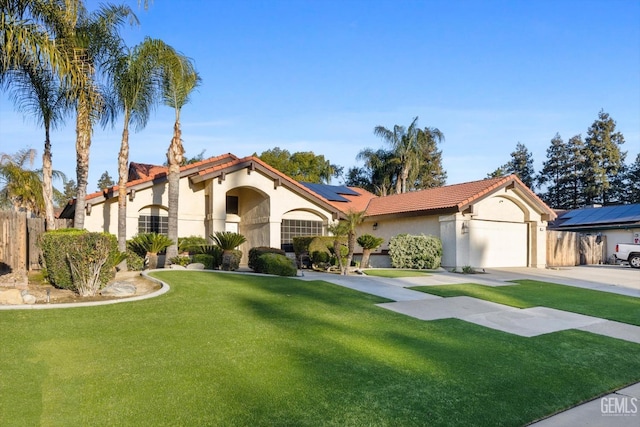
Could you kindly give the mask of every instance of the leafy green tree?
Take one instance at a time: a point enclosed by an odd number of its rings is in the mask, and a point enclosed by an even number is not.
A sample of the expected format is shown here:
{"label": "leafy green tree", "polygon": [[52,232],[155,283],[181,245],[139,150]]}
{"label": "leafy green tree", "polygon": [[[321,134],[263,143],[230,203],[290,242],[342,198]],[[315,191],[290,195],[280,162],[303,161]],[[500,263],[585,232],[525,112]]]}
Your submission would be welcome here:
{"label": "leafy green tree", "polygon": [[492,178],[499,177],[511,174],[516,174],[529,188],[533,188],[535,181],[535,174],[532,155],[523,143],[518,142],[515,150],[511,154],[511,160],[487,175],[487,178]]}
{"label": "leafy green tree", "polygon": [[105,171],[100,177],[97,183],[98,189],[99,190],[105,190],[115,185],[112,178],[108,172],[109,171]]}
{"label": "leafy green tree", "polygon": [[616,122],[605,112],[601,110],[597,118],[588,130],[585,140],[583,170],[586,172],[583,177],[586,204],[601,203],[605,205],[618,203],[625,189],[619,187],[620,182],[615,179],[623,170],[626,153],[620,150],[620,146],[625,143],[622,133],[616,131]]}
{"label": "leafy green tree", "polygon": [[184,159],[184,148],[182,142],[182,133],[180,119],[182,107],[188,103],[192,92],[200,84],[201,80],[192,61],[168,45],[164,45],[160,60],[162,67],[162,98],[165,105],[174,109],[175,119],[172,138],[167,153],[168,171],[168,236],[174,243],[167,248],[166,257],[167,262],[177,255],[178,225],[179,182],[180,166]]}
{"label": "leafy green tree", "polygon": [[444,136],[440,130],[436,128],[425,128],[423,129],[418,129],[418,143],[421,148],[421,152],[419,162],[419,166],[413,170],[410,176],[411,185],[411,189],[422,189],[439,187],[446,184],[447,174],[442,163],[442,150],[438,149],[438,144],[444,140]]}
{"label": "leafy green tree", "polygon": [[287,150],[276,147],[272,149],[263,152],[258,156],[261,160],[283,173],[297,181],[301,181],[315,183],[329,183],[332,177],[338,177],[343,169],[340,166],[334,165],[322,155],[316,155],[312,151],[291,153]]}

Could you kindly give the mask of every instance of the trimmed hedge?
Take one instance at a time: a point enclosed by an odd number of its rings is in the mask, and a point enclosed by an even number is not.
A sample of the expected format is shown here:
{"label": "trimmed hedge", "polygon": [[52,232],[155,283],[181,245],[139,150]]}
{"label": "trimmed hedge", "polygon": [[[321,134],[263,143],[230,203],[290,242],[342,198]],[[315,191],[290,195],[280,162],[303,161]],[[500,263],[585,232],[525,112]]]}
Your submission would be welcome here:
{"label": "trimmed hedge", "polygon": [[206,244],[206,238],[199,236],[190,236],[186,237],[178,237],[178,249],[180,253],[188,252],[191,253],[197,253],[199,247]]}
{"label": "trimmed hedge", "polygon": [[43,255],[45,266],[44,272],[45,276],[51,284],[59,288],[74,290],[71,272],[66,255],[71,251],[75,250],[77,244],[76,240],[79,235],[86,234],[87,230],[81,230],[69,228],[64,229],[48,231],[43,234],[40,243]]}
{"label": "trimmed hedge", "polygon": [[193,263],[199,263],[203,264],[205,269],[211,270],[216,269],[219,265],[215,266],[215,258],[213,255],[207,254],[196,254],[192,256],[192,259]]}
{"label": "trimmed hedge", "polygon": [[284,250],[276,248],[261,246],[263,247],[259,247],[251,248],[249,252],[248,259],[248,266],[253,270],[258,273],[262,272],[255,268],[260,268],[255,264],[260,256],[266,253],[272,253],[279,254],[284,256],[287,254]]}
{"label": "trimmed hedge", "polygon": [[396,268],[428,269],[432,269],[440,267],[442,255],[442,244],[439,238],[432,236],[418,235],[400,234],[395,236],[390,240],[389,249],[389,254],[392,266]]}
{"label": "trimmed hedge", "polygon": [[256,269],[253,271],[281,276],[297,276],[297,268],[294,261],[286,256],[278,253],[274,253],[266,252],[259,256],[255,261]]}

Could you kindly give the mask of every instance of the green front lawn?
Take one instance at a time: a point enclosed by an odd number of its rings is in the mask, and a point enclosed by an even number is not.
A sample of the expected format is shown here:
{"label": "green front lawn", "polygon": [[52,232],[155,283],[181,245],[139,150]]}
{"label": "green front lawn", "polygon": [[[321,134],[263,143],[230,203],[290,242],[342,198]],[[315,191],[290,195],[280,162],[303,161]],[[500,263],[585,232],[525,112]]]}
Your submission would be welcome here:
{"label": "green front lawn", "polygon": [[429,276],[430,271],[416,270],[390,269],[367,269],[363,271],[367,276],[371,276],[389,278],[419,277]]}
{"label": "green front lawn", "polygon": [[640,298],[587,289],[532,280],[516,280],[514,286],[500,286],[496,287],[474,284],[468,284],[412,287],[411,289],[444,297],[463,296],[468,296],[521,308],[541,306],[583,314],[631,324],[640,326]]}
{"label": "green front lawn", "polygon": [[528,338],[520,337],[454,319],[424,322],[374,306],[384,300],[320,281],[306,282],[295,279],[188,271],[156,273],[173,287],[169,293],[151,300],[106,306],[51,310],[0,311],[0,420],[2,425],[152,425],[156,426],[195,425],[354,425],[520,425],[640,380],[640,345],[574,330]]}

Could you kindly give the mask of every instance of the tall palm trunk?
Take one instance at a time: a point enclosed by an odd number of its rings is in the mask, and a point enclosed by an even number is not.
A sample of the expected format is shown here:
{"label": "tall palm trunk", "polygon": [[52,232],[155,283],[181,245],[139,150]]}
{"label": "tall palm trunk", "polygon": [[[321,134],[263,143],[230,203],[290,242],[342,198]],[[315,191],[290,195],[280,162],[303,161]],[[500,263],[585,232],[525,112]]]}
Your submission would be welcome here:
{"label": "tall palm trunk", "polygon": [[52,160],[49,125],[45,125],[45,142],[42,160],[43,164],[42,168],[43,178],[42,182],[44,203],[45,207],[45,228],[48,230],[52,230],[56,228],[53,204],[52,167]]}
{"label": "tall palm trunk", "polygon": [[177,256],[178,226],[179,181],[180,177],[180,166],[183,160],[184,150],[181,139],[180,118],[178,109],[176,112],[176,120],[174,126],[174,134],[167,154],[167,158],[169,166],[168,179],[168,237],[174,242],[167,248],[165,260],[165,265],[168,266],[171,259]]}
{"label": "tall palm trunk", "polygon": [[[130,114],[127,108],[124,113],[124,125],[122,135],[121,146],[118,159],[118,173],[119,177],[118,182],[118,250],[121,252],[126,252],[126,220],[127,198],[127,190],[126,186],[128,179],[129,141],[129,132],[128,128],[130,118]],[[125,260],[117,267],[124,271],[127,267]]]}
{"label": "tall palm trunk", "polygon": [[76,146],[77,162],[76,166],[77,180],[77,193],[75,207],[74,224],[74,228],[79,229],[84,229],[87,188],[89,168],[89,155],[91,140],[92,129],[91,114],[91,106],[87,99],[87,94],[83,94],[81,98],[78,102],[76,128]]}

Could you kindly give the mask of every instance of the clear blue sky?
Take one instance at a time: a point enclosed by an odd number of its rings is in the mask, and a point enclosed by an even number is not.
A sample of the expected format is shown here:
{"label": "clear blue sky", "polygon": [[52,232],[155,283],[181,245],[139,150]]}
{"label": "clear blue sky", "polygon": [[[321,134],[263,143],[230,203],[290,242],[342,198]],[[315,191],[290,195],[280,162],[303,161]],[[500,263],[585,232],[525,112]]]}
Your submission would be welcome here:
{"label": "clear blue sky", "polygon": [[[565,141],[575,134],[584,135],[602,108],[611,115],[626,138],[627,164],[631,163],[640,150],[640,2],[636,0],[440,1],[325,0],[205,1],[154,0],[148,10],[139,9],[136,0],[127,0],[138,15],[142,25],[124,32],[130,46],[148,36],[160,38],[194,60],[203,82],[182,113],[183,141],[189,157],[206,150],[205,157],[231,152],[242,157],[278,146],[291,151],[311,151],[347,168],[357,164],[356,154],[365,147],[380,148],[384,143],[372,134],[375,126],[407,125],[418,115],[420,126],[438,127],[446,136],[441,147],[449,184],[480,179],[507,161],[519,141],[533,153],[536,171],[540,169],[551,139],[558,131]],[[145,130],[131,135],[131,161],[162,164],[172,133],[173,111],[160,105]],[[15,113],[5,95],[0,95],[0,152],[12,153],[26,146],[42,151],[43,134]],[[106,170],[116,179],[121,122],[112,130],[97,129],[92,142],[89,191],[95,191],[98,178]],[[74,118],[69,118],[66,127],[53,133],[54,167],[75,180]],[[89,1],[90,10],[99,2]]]}

